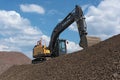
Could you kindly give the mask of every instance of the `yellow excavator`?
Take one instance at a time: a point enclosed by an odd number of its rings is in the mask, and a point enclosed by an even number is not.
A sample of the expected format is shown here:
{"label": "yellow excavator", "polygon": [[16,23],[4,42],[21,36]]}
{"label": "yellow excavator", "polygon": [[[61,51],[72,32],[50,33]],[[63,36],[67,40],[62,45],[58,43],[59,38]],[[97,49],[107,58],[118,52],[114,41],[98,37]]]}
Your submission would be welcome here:
{"label": "yellow excavator", "polygon": [[[88,47],[89,45],[88,41],[87,40],[88,37],[87,36],[86,28],[85,17],[84,17],[82,9],[77,4],[76,7],[64,18],[61,22],[57,24],[53,31],[50,39],[49,45],[50,46],[46,47],[47,46],[42,44],[42,39],[36,43],[38,44],[34,46],[33,51],[33,57],[34,59],[32,61],[33,64],[39,63],[45,61],[47,57],[57,57],[59,56],[67,53],[67,48],[66,43],[67,43],[65,39],[59,39],[59,35],[74,22],[78,23],[77,24],[77,26],[80,38],[80,42],[79,43],[80,47],[83,47],[84,49]],[[96,43],[100,41],[100,39],[96,37],[94,38],[89,37],[89,40],[93,40],[95,41],[91,43],[94,44],[94,42]]]}

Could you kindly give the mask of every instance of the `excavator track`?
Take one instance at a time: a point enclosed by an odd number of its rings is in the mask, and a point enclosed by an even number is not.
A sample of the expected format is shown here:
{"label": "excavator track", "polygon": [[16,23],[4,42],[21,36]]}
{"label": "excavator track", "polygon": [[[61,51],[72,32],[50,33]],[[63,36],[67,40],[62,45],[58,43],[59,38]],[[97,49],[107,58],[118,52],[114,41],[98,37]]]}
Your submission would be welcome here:
{"label": "excavator track", "polygon": [[46,61],[46,57],[40,57],[42,58],[37,58],[33,60],[32,59],[32,64],[42,63],[42,62]]}

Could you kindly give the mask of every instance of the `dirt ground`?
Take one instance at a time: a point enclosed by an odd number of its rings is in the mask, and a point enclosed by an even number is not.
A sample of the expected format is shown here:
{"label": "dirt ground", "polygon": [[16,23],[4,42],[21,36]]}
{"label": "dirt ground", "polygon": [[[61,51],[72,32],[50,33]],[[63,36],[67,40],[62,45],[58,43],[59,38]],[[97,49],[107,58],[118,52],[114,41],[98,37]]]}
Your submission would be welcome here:
{"label": "dirt ground", "polygon": [[26,64],[30,64],[31,62],[31,60],[26,56],[22,53],[18,52],[7,52],[3,51],[1,52],[0,53],[0,74],[1,74],[9,68],[14,65],[19,65]]}
{"label": "dirt ground", "polygon": [[85,50],[80,51],[58,57],[42,63],[33,65],[34,64],[22,65],[18,66],[14,66],[10,68],[5,72],[1,75],[0,76],[0,80],[120,80],[120,34],[101,42],[88,48]]}

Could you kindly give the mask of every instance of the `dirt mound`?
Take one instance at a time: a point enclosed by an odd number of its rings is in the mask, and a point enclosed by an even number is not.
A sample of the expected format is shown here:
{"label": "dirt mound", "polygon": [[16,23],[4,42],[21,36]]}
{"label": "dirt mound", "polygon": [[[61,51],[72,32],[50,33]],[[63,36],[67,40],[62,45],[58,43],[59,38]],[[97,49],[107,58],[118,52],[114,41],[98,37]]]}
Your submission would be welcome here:
{"label": "dirt mound", "polygon": [[5,52],[0,52],[0,74],[7,70],[8,68],[14,65],[19,65],[26,64],[30,64],[31,62],[31,60],[22,53],[18,52],[7,52],[3,51]]}
{"label": "dirt mound", "polygon": [[14,66],[12,67],[3,74],[0,76],[0,80],[120,80],[120,34],[109,39],[99,43],[95,45],[88,48],[88,49],[76,52],[74,54],[70,54],[58,57],[50,60],[43,63],[38,64],[34,65],[31,64],[27,65]]}

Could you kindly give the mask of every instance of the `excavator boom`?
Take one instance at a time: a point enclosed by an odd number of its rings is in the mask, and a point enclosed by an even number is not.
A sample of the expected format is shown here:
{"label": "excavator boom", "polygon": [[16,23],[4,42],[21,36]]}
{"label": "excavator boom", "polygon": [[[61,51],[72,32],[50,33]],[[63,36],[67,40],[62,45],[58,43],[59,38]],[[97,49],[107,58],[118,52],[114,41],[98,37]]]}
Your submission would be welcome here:
{"label": "excavator boom", "polygon": [[77,24],[78,31],[80,36],[80,41],[79,45],[84,48],[86,48],[88,46],[86,36],[87,35],[85,22],[85,18],[83,14],[82,10],[77,4],[74,10],[71,11],[73,12],[71,12],[59,23],[57,25],[54,29],[52,33],[51,38],[49,45],[49,48],[52,53],[55,47],[55,43],[56,43],[58,38],[59,38],[60,33],[64,31],[65,29],[69,27],[69,25],[70,25],[74,22],[78,23]]}

